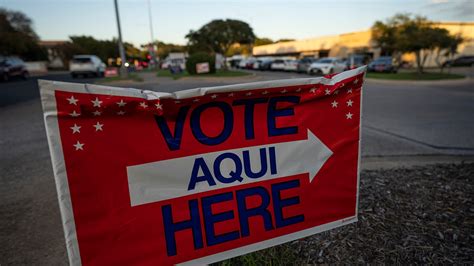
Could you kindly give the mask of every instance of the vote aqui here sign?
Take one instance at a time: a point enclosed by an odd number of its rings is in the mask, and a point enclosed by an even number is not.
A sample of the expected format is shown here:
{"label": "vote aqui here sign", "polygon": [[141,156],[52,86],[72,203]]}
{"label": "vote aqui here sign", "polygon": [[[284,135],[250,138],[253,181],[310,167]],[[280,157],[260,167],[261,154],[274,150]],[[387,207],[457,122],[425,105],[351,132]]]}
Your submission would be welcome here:
{"label": "vote aqui here sign", "polygon": [[297,239],[357,221],[358,183],[360,151],[361,89],[365,72],[363,67],[328,77],[282,80],[203,88],[167,93],[84,84],[40,81],[41,95],[70,264],[121,264],[159,265],[211,263]]}

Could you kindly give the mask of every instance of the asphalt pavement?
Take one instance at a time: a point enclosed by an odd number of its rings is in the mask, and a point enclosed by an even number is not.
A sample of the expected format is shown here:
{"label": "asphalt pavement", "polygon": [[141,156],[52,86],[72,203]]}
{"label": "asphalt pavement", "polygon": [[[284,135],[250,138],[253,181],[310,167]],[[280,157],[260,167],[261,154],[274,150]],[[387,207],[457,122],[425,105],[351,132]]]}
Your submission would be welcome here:
{"label": "asphalt pavement", "polygon": [[[34,78],[27,81],[14,81],[0,84],[0,237],[2,244],[0,251],[0,265],[11,264],[65,264],[67,257],[57,201],[57,197],[36,82],[36,78],[76,82],[96,82],[96,79],[73,79],[66,73],[54,73],[46,76]],[[470,79],[445,82],[383,82],[370,80],[365,83],[363,92],[362,163],[376,159],[379,164],[390,161],[395,168],[400,158],[410,161],[426,158],[438,162],[437,158],[446,158],[451,161],[474,156],[474,81]],[[305,75],[276,72],[259,72],[252,76],[236,78],[210,78],[174,80],[163,78],[155,82],[151,77],[142,83],[118,85],[160,91],[169,91],[242,82],[300,77]]]}

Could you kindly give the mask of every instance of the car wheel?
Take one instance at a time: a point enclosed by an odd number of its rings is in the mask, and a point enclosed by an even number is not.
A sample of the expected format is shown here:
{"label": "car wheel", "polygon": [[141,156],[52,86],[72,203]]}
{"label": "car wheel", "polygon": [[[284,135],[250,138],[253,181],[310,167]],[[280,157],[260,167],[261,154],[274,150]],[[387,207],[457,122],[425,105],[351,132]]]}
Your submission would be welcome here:
{"label": "car wheel", "polygon": [[328,73],[329,74],[333,74],[334,73],[334,69],[331,68]]}
{"label": "car wheel", "polygon": [[9,81],[9,77],[8,73],[4,73],[2,76],[2,80],[6,82]]}
{"label": "car wheel", "polygon": [[75,73],[71,73],[72,78],[75,78],[73,79],[77,78],[77,74]]}
{"label": "car wheel", "polygon": [[26,71],[25,70],[22,74],[22,79],[27,80],[29,77],[29,73]]}

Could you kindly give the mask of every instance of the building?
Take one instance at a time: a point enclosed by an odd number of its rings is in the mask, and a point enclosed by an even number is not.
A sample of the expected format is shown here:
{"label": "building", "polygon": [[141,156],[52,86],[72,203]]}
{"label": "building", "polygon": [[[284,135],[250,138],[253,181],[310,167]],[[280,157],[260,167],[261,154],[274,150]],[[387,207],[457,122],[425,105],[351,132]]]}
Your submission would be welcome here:
{"label": "building", "polygon": [[[301,40],[273,44],[258,46],[253,48],[253,56],[259,57],[264,56],[291,56],[302,57],[309,56],[318,58],[321,57],[346,57],[351,54],[356,53],[365,53],[375,58],[379,57],[381,53],[380,49],[375,47],[375,43],[371,39],[371,29],[368,30],[341,34]],[[435,26],[447,29],[452,34],[461,34],[465,40],[458,48],[459,55],[474,55],[474,22],[442,22],[440,23],[435,23]],[[435,66],[434,56],[430,54],[426,62],[426,66]],[[406,54],[402,58],[407,61],[414,62],[414,55],[410,54]]]}
{"label": "building", "polygon": [[66,67],[62,58],[60,54],[56,48],[67,43],[69,41],[61,40],[50,40],[46,41],[42,40],[44,41],[39,41],[39,45],[47,50],[48,58],[48,65],[47,63],[48,68],[57,69],[61,69]]}

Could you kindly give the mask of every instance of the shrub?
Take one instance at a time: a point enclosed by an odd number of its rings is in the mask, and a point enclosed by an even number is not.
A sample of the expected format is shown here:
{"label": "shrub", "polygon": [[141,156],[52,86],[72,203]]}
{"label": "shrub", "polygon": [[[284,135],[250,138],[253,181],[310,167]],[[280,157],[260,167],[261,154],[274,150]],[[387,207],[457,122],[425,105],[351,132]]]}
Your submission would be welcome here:
{"label": "shrub", "polygon": [[198,52],[193,54],[187,59],[186,64],[186,68],[187,72],[191,75],[196,75],[196,65],[199,63],[203,63],[208,62],[209,64],[210,72],[208,73],[215,73],[216,69],[215,68],[215,56],[211,54],[203,52]]}

